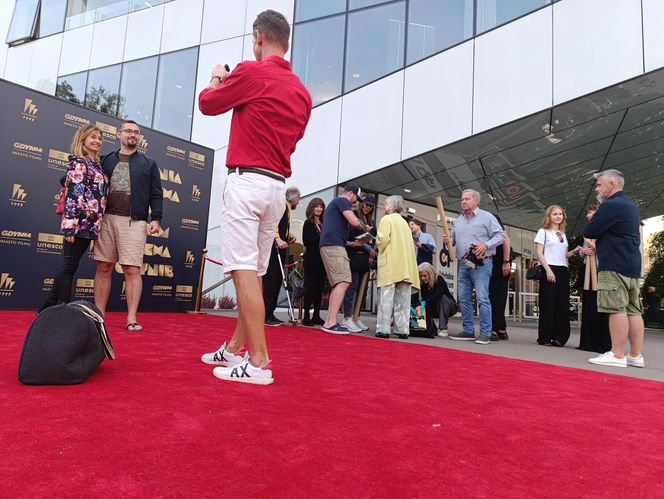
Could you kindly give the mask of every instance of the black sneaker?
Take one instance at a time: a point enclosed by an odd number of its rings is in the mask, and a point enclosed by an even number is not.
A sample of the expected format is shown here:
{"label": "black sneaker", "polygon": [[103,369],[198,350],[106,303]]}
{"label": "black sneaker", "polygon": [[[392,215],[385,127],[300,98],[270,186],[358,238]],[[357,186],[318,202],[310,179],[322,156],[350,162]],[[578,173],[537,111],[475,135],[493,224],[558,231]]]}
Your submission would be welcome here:
{"label": "black sneaker", "polygon": [[398,338],[403,339],[408,339],[409,335],[407,334],[398,334]]}
{"label": "black sneaker", "polygon": [[267,326],[279,326],[284,324],[284,322],[274,317],[266,319],[264,324]]}
{"label": "black sneaker", "polygon": [[311,322],[315,325],[319,325],[321,326],[325,324],[325,322],[322,318],[318,317],[313,317],[311,320]]}
{"label": "black sneaker", "polygon": [[306,318],[302,320],[302,325],[308,327],[312,327],[315,325],[311,319],[307,318]]}
{"label": "black sneaker", "polygon": [[499,341],[500,339],[499,335],[495,332],[492,332],[490,337],[490,341]]}

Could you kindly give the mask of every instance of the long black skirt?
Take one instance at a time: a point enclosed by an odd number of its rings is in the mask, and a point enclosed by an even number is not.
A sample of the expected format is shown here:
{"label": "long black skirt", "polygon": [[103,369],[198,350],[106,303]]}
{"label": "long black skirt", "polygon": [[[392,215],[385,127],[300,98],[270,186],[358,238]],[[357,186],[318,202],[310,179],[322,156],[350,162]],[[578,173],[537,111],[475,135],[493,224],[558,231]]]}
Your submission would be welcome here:
{"label": "long black skirt", "polygon": [[592,291],[584,290],[582,296],[582,318],[580,334],[580,343],[578,349],[588,351],[603,353],[611,350],[611,342],[608,319],[608,314],[598,312],[597,307],[597,291]]}

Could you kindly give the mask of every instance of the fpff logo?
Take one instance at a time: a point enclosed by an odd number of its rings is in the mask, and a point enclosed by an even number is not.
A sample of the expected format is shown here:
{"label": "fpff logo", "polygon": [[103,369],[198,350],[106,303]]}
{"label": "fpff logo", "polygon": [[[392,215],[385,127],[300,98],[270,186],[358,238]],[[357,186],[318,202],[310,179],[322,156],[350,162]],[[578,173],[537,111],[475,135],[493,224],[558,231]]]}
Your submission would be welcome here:
{"label": "fpff logo", "polygon": [[12,192],[11,197],[9,200],[11,206],[19,207],[23,207],[26,201],[27,194],[26,190],[22,188],[21,184],[13,184]]}
{"label": "fpff logo", "polygon": [[138,144],[137,147],[139,151],[139,152],[144,153],[147,151],[149,143],[148,142],[145,138],[146,137],[141,137],[141,139]]}
{"label": "fpff logo", "polygon": [[194,202],[200,202],[201,192],[200,190],[196,184],[194,184],[192,188],[191,200]]}
{"label": "fpff logo", "polygon": [[24,108],[22,114],[22,119],[32,122],[36,121],[36,116],[38,112],[38,109],[31,99],[26,98],[24,102]]}
{"label": "fpff logo", "polygon": [[184,265],[186,269],[190,269],[193,268],[195,261],[195,257],[193,253],[189,250],[187,250],[185,257],[185,261]]}
{"label": "fpff logo", "polygon": [[2,273],[0,276],[0,296],[9,296],[13,293],[13,289],[15,282],[13,278],[7,273]]}

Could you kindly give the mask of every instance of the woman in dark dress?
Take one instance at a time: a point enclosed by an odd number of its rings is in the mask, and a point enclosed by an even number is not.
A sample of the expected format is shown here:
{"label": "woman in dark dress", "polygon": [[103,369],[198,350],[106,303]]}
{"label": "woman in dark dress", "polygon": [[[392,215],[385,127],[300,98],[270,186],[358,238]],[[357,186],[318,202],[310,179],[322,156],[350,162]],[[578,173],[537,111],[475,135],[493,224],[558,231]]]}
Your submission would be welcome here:
{"label": "woman in dark dress", "polygon": [[[580,343],[578,349],[588,351],[603,353],[611,350],[611,341],[608,320],[608,314],[598,312],[597,307],[597,258],[595,254],[595,240],[585,239],[581,253],[584,257],[583,274],[579,276],[583,283],[582,302],[582,315],[580,335]],[[598,203],[594,202],[587,206],[587,218],[590,222],[598,207]]]}
{"label": "woman in dark dress", "polygon": [[[427,329],[431,331],[431,336],[448,337],[447,325],[449,317],[454,316],[458,311],[458,306],[445,281],[442,276],[436,276],[434,267],[430,263],[424,262],[418,266],[420,281],[420,298],[425,301],[425,307],[427,323]],[[438,318],[438,327],[432,320]]]}
{"label": "woman in dark dress", "polygon": [[91,241],[98,238],[106,205],[109,185],[107,177],[100,164],[98,155],[102,142],[102,131],[94,125],[84,125],[75,134],[72,144],[72,153],[69,157],[65,185],[66,190],[60,232],[63,236],[63,259],[54,280],[52,290],[39,311],[60,303],[69,303],[71,299],[73,277],[79,265],[80,260],[87,250]]}
{"label": "woman in dark dress", "polygon": [[[320,254],[319,245],[325,207],[324,201],[319,198],[313,198],[306,209],[306,219],[303,225],[303,244],[305,248],[304,259],[304,308],[303,325],[308,326],[323,325],[324,321],[320,316],[320,311],[323,288],[326,276],[325,271]],[[313,317],[308,314],[313,303]]]}

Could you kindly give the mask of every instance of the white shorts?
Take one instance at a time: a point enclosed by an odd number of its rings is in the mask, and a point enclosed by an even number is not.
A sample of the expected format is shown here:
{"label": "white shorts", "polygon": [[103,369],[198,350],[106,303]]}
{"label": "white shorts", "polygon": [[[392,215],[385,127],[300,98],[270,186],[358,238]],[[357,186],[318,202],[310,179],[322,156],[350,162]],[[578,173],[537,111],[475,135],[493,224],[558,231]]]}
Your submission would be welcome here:
{"label": "white shorts", "polygon": [[246,172],[240,173],[234,172],[228,174],[223,194],[224,211],[223,215],[221,244],[224,272],[228,273],[237,270],[255,270],[258,276],[265,275],[268,267],[270,255],[274,242],[276,229],[285,209],[285,183],[260,174]]}

